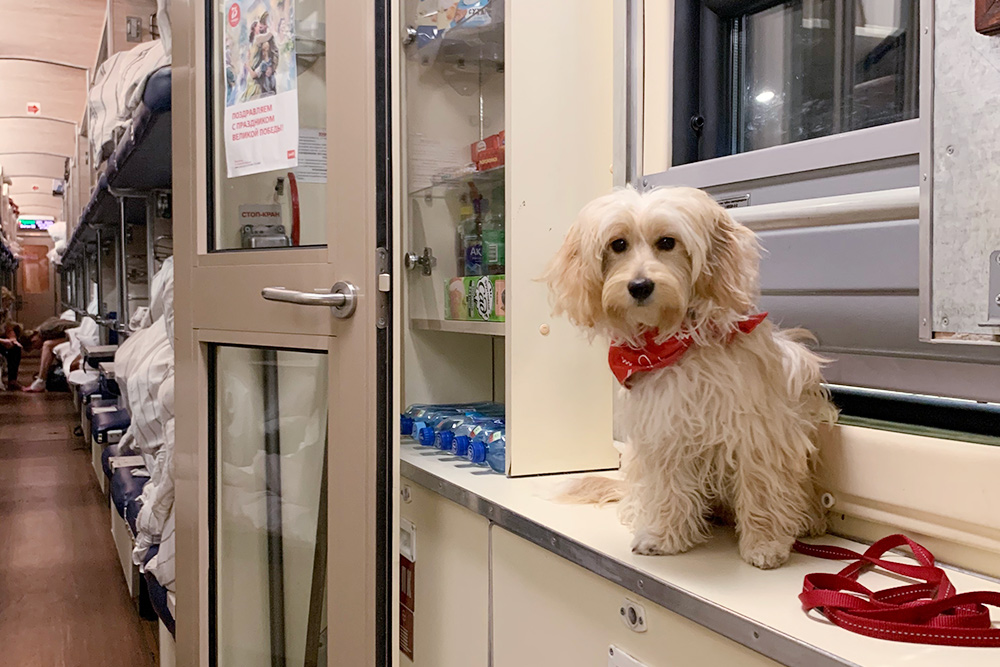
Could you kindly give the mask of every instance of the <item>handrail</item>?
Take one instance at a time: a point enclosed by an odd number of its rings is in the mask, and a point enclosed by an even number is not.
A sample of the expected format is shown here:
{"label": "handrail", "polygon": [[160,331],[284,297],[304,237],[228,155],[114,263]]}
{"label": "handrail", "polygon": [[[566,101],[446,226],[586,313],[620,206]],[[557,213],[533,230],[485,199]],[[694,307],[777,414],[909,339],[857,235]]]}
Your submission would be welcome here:
{"label": "handrail", "polygon": [[919,186],[854,194],[733,208],[728,210],[734,219],[755,231],[764,231],[795,228],[910,220],[919,219]]}

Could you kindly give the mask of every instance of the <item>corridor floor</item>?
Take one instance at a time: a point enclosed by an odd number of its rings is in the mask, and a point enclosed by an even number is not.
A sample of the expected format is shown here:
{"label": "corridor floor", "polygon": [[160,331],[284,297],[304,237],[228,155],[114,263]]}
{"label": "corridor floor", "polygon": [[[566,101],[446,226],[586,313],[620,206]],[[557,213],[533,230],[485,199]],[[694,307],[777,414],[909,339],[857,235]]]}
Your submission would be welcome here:
{"label": "corridor floor", "polygon": [[[156,623],[140,619],[136,605],[130,600],[110,531],[109,507],[96,482],[88,447],[72,431],[79,421],[69,393],[28,394],[17,391],[0,392],[0,664],[21,667],[143,667],[156,665]],[[38,358],[27,358],[23,364],[21,382],[27,385]]]}

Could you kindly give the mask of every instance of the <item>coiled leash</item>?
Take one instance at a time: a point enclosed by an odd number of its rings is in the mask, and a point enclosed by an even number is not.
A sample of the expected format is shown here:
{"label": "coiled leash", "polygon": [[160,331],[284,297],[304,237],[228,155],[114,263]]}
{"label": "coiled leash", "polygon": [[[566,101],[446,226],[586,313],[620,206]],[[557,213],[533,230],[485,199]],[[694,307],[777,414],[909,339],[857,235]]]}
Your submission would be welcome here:
{"label": "coiled leash", "polygon": [[[861,554],[842,547],[796,543],[793,548],[800,553],[826,559],[855,561],[836,574],[816,573],[806,575],[799,598],[806,612],[817,609],[834,624],[855,633],[875,638],[914,643],[970,647],[1000,647],[1000,628],[993,627],[988,606],[1000,607],[1000,592],[984,591],[957,593],[944,570],[936,565],[934,556],[925,547],[898,533],[879,540]],[[922,582],[872,592],[857,581],[860,574],[875,567]],[[908,545],[920,565],[914,565],[885,560],[881,557],[892,548]]]}

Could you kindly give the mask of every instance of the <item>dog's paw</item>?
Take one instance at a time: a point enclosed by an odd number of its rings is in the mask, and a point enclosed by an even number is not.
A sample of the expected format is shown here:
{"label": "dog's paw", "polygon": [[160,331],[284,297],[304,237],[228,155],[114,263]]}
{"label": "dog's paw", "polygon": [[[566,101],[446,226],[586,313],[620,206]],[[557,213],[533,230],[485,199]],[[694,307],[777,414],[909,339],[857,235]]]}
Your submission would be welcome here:
{"label": "dog's paw", "polygon": [[632,552],[638,555],[647,555],[651,556],[668,555],[672,555],[686,551],[690,548],[691,544],[683,544],[677,541],[652,534],[644,531],[640,531],[635,534],[632,541],[631,548]]}
{"label": "dog's paw", "polygon": [[819,537],[825,535],[828,527],[826,512],[821,510],[818,514],[811,515],[806,534],[810,537]]}
{"label": "dog's paw", "polygon": [[790,537],[784,537],[774,540],[763,540],[745,543],[741,540],[740,547],[740,552],[743,559],[748,563],[761,569],[774,569],[785,563],[789,558],[794,540]]}
{"label": "dog's paw", "polygon": [[652,556],[667,555],[667,552],[662,547],[662,541],[652,536],[640,533],[633,537],[631,546],[631,550],[634,554]]}

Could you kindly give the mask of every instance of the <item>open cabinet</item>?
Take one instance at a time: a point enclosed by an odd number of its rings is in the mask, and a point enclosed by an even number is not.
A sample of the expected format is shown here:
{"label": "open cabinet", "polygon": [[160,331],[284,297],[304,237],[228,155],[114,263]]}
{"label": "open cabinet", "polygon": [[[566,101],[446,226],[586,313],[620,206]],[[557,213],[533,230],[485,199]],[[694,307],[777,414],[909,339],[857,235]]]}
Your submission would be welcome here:
{"label": "open cabinet", "polygon": [[611,387],[602,347],[590,343],[563,318],[551,318],[546,286],[538,280],[582,205],[612,188],[613,103],[612,98],[612,4],[590,0],[569,6],[549,0],[522,5],[501,0],[401,0],[397,15],[401,194],[399,261],[402,274],[402,405],[492,401],[506,405],[506,474],[515,476],[617,467],[617,454],[612,446]]}

